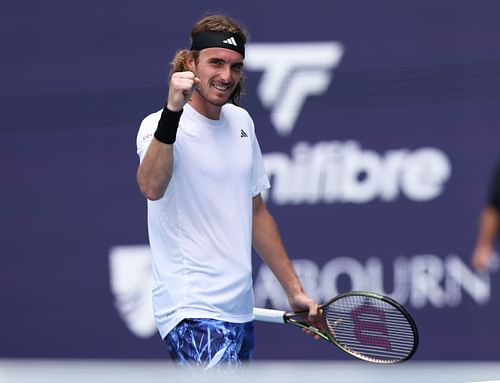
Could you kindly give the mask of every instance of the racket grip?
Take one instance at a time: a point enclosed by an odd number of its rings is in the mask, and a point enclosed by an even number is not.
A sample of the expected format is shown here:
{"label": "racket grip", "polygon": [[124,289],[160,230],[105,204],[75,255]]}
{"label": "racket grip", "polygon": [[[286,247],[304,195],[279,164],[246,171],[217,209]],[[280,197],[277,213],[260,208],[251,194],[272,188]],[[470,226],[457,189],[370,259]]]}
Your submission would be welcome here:
{"label": "racket grip", "polygon": [[282,323],[280,324],[286,323],[284,315],[285,315],[285,311],[269,309],[259,308],[254,308],[253,310],[254,316],[254,320],[259,321],[275,323]]}

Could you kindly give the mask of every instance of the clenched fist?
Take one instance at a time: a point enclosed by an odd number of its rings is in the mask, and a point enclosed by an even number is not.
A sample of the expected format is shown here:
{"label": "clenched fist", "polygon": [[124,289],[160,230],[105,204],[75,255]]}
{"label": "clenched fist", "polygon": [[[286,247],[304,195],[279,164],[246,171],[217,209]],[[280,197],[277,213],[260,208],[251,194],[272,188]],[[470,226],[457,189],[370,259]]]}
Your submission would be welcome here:
{"label": "clenched fist", "polygon": [[197,86],[200,82],[193,72],[189,71],[182,72],[177,72],[173,74],[170,81],[168,97],[167,104],[167,108],[173,112],[180,111],[183,107],[189,100],[193,92]]}

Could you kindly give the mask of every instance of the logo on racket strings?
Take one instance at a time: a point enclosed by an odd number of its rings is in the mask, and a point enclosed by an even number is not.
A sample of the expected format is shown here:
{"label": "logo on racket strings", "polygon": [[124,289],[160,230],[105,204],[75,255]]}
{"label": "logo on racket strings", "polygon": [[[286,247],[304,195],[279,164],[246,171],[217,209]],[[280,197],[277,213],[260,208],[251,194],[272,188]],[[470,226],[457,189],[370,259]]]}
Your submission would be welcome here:
{"label": "logo on racket strings", "polygon": [[385,315],[384,311],[376,308],[376,307],[368,305],[361,305],[351,311],[351,315],[354,325],[354,334],[357,340],[362,344],[379,348],[382,348],[388,351],[392,350],[390,342],[388,338],[389,335],[387,327],[385,323]]}

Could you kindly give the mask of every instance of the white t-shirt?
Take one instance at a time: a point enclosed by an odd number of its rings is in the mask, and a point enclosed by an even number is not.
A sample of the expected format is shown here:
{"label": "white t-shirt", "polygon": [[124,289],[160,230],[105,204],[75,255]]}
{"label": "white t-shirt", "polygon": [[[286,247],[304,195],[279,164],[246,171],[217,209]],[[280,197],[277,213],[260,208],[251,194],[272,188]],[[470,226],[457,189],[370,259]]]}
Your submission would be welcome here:
{"label": "white t-shirt", "polygon": [[[158,201],[148,201],[148,221],[149,237],[153,258],[153,303],[155,319],[162,338],[184,318],[209,318],[241,323],[253,320],[253,302],[251,256],[252,228],[252,198],[270,186],[251,117],[244,109],[231,104],[223,105],[219,120],[210,120],[197,112],[187,103],[180,121],[174,148],[174,164],[172,176],[164,196]],[[146,117],[141,124],[137,139],[137,151],[142,161],[157,126],[161,113],[159,111]]]}

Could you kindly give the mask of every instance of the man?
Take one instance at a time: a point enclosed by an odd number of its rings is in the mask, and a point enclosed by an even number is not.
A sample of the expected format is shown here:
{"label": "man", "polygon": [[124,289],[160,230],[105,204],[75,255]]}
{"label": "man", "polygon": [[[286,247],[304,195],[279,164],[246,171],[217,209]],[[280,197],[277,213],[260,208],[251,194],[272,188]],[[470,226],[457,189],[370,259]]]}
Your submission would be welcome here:
{"label": "man", "polygon": [[482,210],[480,217],[479,227],[476,244],[472,259],[472,263],[475,269],[479,271],[483,271],[487,269],[491,262],[494,254],[494,244],[500,230],[500,159],[499,159],[496,166],[493,178],[492,179],[490,192],[486,206]]}
{"label": "man", "polygon": [[309,310],[309,320],[318,321],[318,304],[305,293],[287,255],[274,221],[260,195],[269,185],[252,119],[245,110],[235,105],[241,91],[244,59],[247,36],[242,27],[228,16],[212,15],[199,20],[191,30],[192,49],[177,51],[170,76],[168,98],[164,109],[145,118],[141,125],[137,139],[138,153],[141,159],[137,179],[142,192],[148,200],[148,224],[154,275],[153,302],[156,323],[172,357],[181,365],[196,364],[208,368],[238,364],[251,358],[253,351],[253,297],[251,271],[251,244],[277,277],[287,294],[290,305],[295,310]]}

